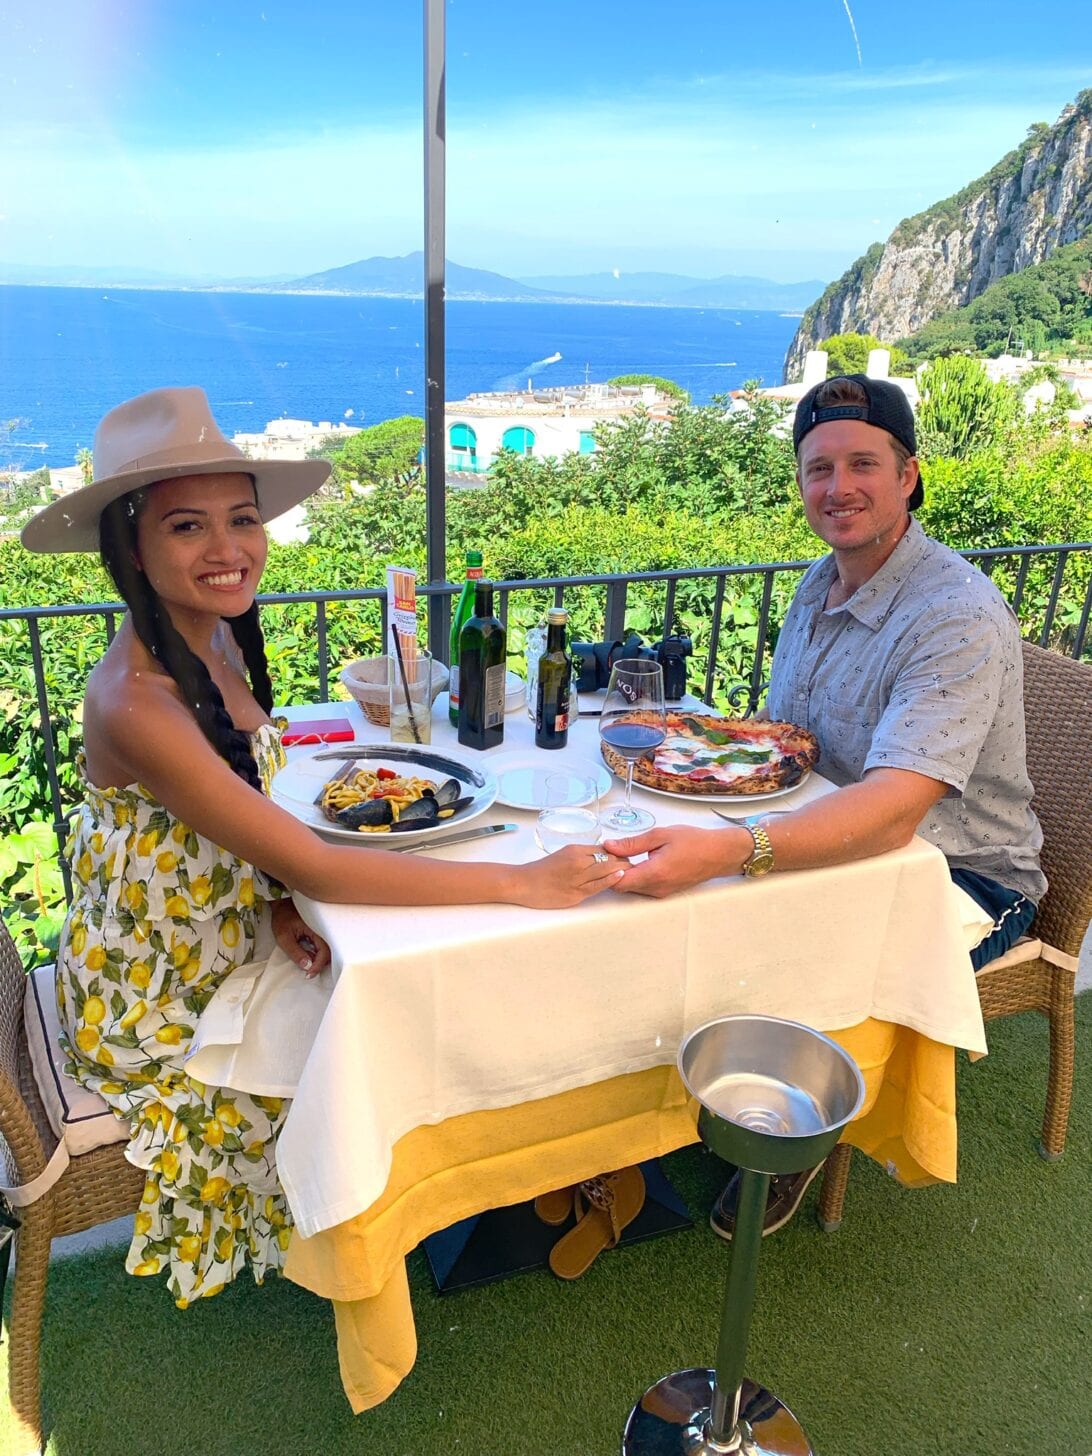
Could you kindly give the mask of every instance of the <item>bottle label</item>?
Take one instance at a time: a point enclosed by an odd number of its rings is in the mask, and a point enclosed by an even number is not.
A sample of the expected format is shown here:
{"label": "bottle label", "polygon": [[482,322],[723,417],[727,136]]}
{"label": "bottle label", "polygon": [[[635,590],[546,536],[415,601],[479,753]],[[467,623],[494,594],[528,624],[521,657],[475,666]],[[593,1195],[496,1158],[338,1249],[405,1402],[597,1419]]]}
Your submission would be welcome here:
{"label": "bottle label", "polygon": [[466,575],[468,580],[478,580],[482,578],[484,573],[484,567],[472,567],[467,569]]}
{"label": "bottle label", "polygon": [[564,734],[568,729],[570,721],[570,695],[567,681],[561,684],[560,698],[558,704],[558,709],[554,721],[554,731],[556,735]]}
{"label": "bottle label", "polygon": [[457,708],[459,700],[459,668],[457,664],[452,664],[449,670],[449,700],[452,708]]}
{"label": "bottle label", "polygon": [[503,663],[486,668],[484,686],[484,725],[486,729],[495,727],[503,723],[505,702],[505,682],[506,670]]}

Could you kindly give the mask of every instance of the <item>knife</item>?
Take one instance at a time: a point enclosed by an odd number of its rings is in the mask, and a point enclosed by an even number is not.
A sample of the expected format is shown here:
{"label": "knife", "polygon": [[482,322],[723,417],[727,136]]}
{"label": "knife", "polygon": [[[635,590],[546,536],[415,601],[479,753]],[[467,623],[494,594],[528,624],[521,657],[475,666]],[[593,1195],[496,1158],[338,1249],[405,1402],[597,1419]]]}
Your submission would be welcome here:
{"label": "knife", "polygon": [[444,847],[490,835],[517,831],[518,825],[506,823],[469,828],[462,832],[449,835],[442,838],[426,838],[403,844],[385,844],[383,848],[396,852],[405,852]]}

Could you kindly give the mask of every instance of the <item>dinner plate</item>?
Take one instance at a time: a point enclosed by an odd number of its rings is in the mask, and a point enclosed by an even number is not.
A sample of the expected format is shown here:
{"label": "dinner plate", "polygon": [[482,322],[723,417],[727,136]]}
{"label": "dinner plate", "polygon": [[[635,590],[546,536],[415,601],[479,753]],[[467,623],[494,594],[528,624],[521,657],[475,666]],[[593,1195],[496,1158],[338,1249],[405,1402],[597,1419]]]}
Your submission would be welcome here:
{"label": "dinner plate", "polygon": [[510,755],[492,761],[497,784],[496,798],[499,803],[518,809],[537,810],[547,807],[546,779],[554,775],[566,775],[571,778],[573,792],[563,801],[570,806],[578,806],[589,802],[591,797],[587,792],[580,793],[579,779],[594,779],[600,796],[608,792],[613,778],[606,766],[593,760],[565,755],[564,760],[553,762],[555,754],[542,750],[528,754]]}
{"label": "dinner plate", "polygon": [[[294,758],[273,777],[271,797],[309,827],[330,838],[371,846],[401,845],[437,834],[442,834],[479,816],[495,801],[498,786],[492,773],[425,746],[389,744],[331,746]],[[403,776],[414,776],[433,780],[438,785],[449,777],[458,780],[471,803],[454,815],[429,826],[390,833],[369,833],[342,827],[328,820],[314,801],[325,783],[334,778],[348,758],[369,769],[387,768]]]}

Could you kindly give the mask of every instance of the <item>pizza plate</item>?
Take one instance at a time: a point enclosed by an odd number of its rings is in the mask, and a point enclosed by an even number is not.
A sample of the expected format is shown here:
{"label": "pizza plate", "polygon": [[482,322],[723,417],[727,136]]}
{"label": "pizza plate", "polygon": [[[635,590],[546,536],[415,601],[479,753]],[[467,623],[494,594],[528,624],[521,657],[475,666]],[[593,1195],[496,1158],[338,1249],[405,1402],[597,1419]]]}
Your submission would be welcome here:
{"label": "pizza plate", "polygon": [[704,803],[731,804],[739,808],[741,812],[746,812],[749,806],[763,803],[769,800],[793,794],[805,784],[810,776],[810,770],[798,782],[792,785],[757,793],[747,794],[719,793],[687,793],[676,790],[657,788],[642,784],[635,778],[633,785],[634,789],[697,805]]}
{"label": "pizza plate", "polygon": [[[493,774],[428,746],[389,744],[331,746],[293,758],[274,777],[271,787],[271,798],[320,835],[337,841],[377,847],[396,846],[440,834],[476,818],[493,804],[498,790]],[[328,820],[314,801],[325,783],[334,777],[348,758],[369,769],[387,768],[401,775],[432,779],[437,785],[447,778],[457,779],[470,803],[458,813],[429,826],[390,833],[368,833],[342,827]]]}

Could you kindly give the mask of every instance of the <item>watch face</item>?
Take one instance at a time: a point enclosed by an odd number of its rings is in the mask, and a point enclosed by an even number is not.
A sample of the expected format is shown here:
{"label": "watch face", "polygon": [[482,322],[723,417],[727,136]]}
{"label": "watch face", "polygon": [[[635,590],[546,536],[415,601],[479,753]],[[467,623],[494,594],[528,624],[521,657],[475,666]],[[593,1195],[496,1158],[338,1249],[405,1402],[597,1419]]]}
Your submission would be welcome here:
{"label": "watch face", "polygon": [[744,867],[744,872],[749,876],[760,876],[768,873],[773,869],[774,859],[772,852],[760,852],[756,851],[755,855],[748,860]]}
{"label": "watch face", "polygon": [[754,850],[743,865],[744,874],[748,876],[759,876],[770,872],[774,865],[774,856],[769,838],[765,830],[760,827],[748,826],[754,843]]}

